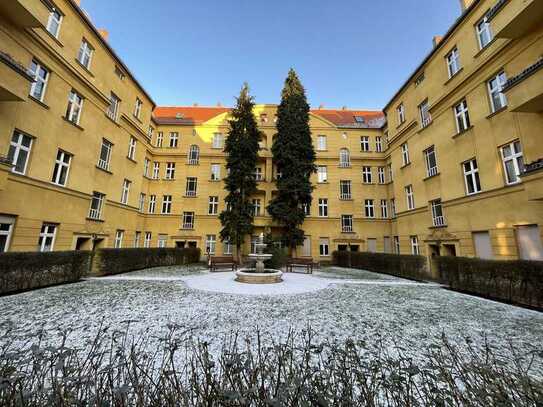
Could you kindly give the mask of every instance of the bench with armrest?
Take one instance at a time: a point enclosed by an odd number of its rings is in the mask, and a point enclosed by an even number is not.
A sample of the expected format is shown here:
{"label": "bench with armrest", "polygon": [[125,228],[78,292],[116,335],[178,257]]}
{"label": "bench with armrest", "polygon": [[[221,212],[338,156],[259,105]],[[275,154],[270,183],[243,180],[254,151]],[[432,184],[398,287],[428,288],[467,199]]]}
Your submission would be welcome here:
{"label": "bench with armrest", "polygon": [[209,262],[209,268],[211,272],[216,271],[219,269],[229,268],[231,271],[235,271],[237,268],[237,263],[232,256],[211,256]]}
{"label": "bench with armrest", "polygon": [[289,258],[286,263],[286,271],[289,272],[293,272],[293,267],[298,267],[305,268],[306,273],[312,274],[314,265],[315,264],[312,258]]}

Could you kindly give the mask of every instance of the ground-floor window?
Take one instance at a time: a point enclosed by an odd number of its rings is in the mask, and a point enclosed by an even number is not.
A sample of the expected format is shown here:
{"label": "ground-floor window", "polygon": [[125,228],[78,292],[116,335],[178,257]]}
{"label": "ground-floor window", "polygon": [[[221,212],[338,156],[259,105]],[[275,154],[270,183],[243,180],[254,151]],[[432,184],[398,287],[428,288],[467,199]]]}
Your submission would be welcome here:
{"label": "ground-floor window", "polygon": [[145,248],[149,248],[151,244],[152,234],[151,232],[145,232],[144,245]]}
{"label": "ground-floor window", "polygon": [[137,248],[139,247],[141,236],[141,232],[137,231],[135,233],[134,243],[134,247]]}
{"label": "ground-floor window", "polygon": [[124,231],[122,230],[117,230],[116,233],[114,245],[115,248],[121,248],[124,235]]}
{"label": "ground-floor window", "polygon": [[329,256],[329,238],[321,238],[319,244],[319,252],[320,256]]}
{"label": "ground-floor window", "polygon": [[377,251],[377,240],[374,238],[368,238],[367,241],[367,251],[372,253]]}
{"label": "ground-floor window", "polygon": [[232,255],[233,251],[233,246],[229,239],[225,239],[223,243],[223,254],[226,255]]}
{"label": "ground-floor window", "polygon": [[206,252],[210,254],[215,254],[216,246],[216,235],[207,235],[206,238]]}
{"label": "ground-floor window", "polygon": [[45,223],[42,226],[40,233],[38,245],[39,245],[39,251],[44,252],[48,252],[53,250],[56,235],[57,225],[53,224]]}
{"label": "ground-floor window", "polygon": [[165,234],[159,234],[158,237],[158,247],[161,248],[165,248],[167,245],[167,235]]}
{"label": "ground-floor window", "polygon": [[418,255],[420,254],[420,250],[418,238],[417,236],[412,236],[410,237],[411,245],[411,253],[414,255]]}
{"label": "ground-floor window", "polygon": [[396,254],[400,254],[400,247],[399,236],[395,236],[393,237],[394,247],[394,253]]}
{"label": "ground-floor window", "polygon": [[0,216],[0,253],[8,251],[14,224],[15,218],[12,217]]}
{"label": "ground-floor window", "polygon": [[303,245],[302,255],[307,257],[311,256],[311,238],[308,236],[304,236],[304,240]]}
{"label": "ground-floor window", "polygon": [[475,232],[474,231],[472,235],[475,249],[475,255],[480,258],[485,259],[493,259],[493,254],[490,236],[488,231],[482,231],[480,232]]}
{"label": "ground-floor window", "polygon": [[384,239],[384,252],[386,253],[390,253],[391,251],[391,247],[390,238],[389,236],[385,236]]}
{"label": "ground-floor window", "polygon": [[519,248],[519,255],[520,259],[529,260],[543,260],[543,245],[541,239],[540,229],[538,225],[523,225],[517,227],[517,240]]}

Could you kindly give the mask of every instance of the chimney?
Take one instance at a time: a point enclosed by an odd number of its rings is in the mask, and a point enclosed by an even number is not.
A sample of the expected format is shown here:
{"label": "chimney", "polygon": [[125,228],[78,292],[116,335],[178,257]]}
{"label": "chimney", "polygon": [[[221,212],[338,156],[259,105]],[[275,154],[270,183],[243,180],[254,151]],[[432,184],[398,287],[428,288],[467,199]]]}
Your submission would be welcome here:
{"label": "chimney", "polygon": [[218,102],[217,103],[217,107],[222,107],[222,103],[220,101]]}
{"label": "chimney", "polygon": [[193,103],[193,107],[197,107],[200,105],[197,103]]}
{"label": "chimney", "polygon": [[109,37],[109,32],[105,29],[99,29],[97,30],[102,38],[106,41],[108,41]]}
{"label": "chimney", "polygon": [[461,12],[463,13],[473,4],[475,0],[460,0]]}
{"label": "chimney", "polygon": [[320,104],[318,108],[320,110],[324,109],[324,104]]}
{"label": "chimney", "polygon": [[342,110],[345,111],[347,110],[347,106],[342,106]]}
{"label": "chimney", "polygon": [[442,36],[438,35],[439,36],[434,36],[433,39],[433,48],[436,48],[442,40],[443,38]]}

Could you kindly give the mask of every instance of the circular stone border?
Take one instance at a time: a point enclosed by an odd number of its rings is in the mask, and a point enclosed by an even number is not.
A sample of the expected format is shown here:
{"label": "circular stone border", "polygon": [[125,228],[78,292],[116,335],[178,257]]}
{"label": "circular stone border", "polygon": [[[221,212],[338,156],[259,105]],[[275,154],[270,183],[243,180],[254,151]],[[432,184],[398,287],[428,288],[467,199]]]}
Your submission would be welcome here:
{"label": "circular stone border", "polygon": [[269,270],[273,270],[273,272],[262,273],[250,272],[246,272],[243,269],[235,271],[236,277],[235,279],[237,282],[249,284],[274,284],[283,282],[282,276],[283,274],[281,270],[267,269]]}

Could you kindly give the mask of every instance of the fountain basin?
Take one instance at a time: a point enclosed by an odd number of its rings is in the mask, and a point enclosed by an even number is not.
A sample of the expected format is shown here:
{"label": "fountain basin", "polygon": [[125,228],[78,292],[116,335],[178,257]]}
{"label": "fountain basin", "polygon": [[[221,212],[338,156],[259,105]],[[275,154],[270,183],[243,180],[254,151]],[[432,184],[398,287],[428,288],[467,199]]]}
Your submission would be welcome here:
{"label": "fountain basin", "polygon": [[250,269],[245,268],[235,271],[237,282],[252,284],[271,284],[278,283],[282,282],[282,274],[283,274],[280,270],[272,269],[266,269],[262,272],[256,272],[256,269]]}

